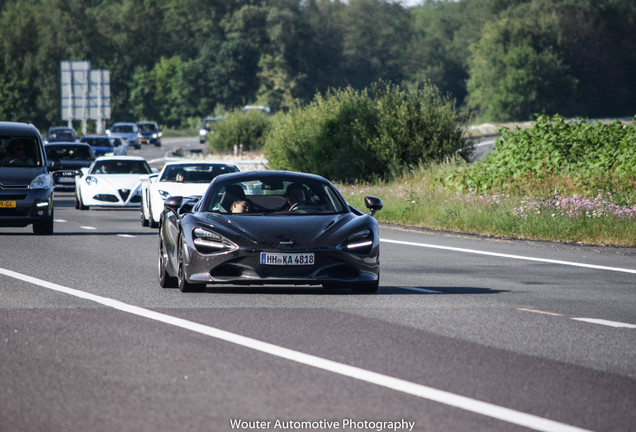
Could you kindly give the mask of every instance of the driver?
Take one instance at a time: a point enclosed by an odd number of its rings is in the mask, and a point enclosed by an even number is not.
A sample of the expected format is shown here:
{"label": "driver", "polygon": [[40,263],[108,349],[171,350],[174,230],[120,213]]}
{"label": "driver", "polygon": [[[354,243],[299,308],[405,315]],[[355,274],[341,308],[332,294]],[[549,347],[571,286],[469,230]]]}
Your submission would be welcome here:
{"label": "driver", "polygon": [[6,156],[3,160],[3,163],[8,164],[12,163],[21,162],[33,165],[34,161],[27,155],[27,145],[31,143],[27,140],[21,139],[15,139],[9,143]]}
{"label": "driver", "polygon": [[280,209],[283,211],[289,211],[296,204],[302,204],[306,202],[306,194],[305,189],[303,185],[299,183],[291,183],[287,188],[286,194],[287,198],[285,205]]}

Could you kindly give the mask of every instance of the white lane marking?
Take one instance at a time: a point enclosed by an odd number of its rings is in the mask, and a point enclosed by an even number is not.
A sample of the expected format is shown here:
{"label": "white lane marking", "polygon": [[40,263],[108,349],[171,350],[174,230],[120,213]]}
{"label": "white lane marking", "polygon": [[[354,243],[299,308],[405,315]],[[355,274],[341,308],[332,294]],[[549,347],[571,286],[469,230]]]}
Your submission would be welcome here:
{"label": "white lane marking", "polygon": [[421,288],[415,287],[409,287],[401,286],[396,288],[402,289],[420,292],[425,293],[435,294],[439,294],[443,292],[439,291],[438,291]]}
{"label": "white lane marking", "polygon": [[127,234],[118,234],[119,237],[130,238],[135,238],[135,236]]}
{"label": "white lane marking", "polygon": [[55,222],[62,223],[66,223],[67,221],[63,219],[54,219]]}
{"label": "white lane marking", "polygon": [[251,349],[337,374],[447,405],[542,432],[591,432],[584,429],[503,407],[447,392],[367,370],[296,351],[183,319],[160,313],[104,297],[63,286],[9,270],[0,268],[0,274],[97,303],[121,311],[192,331]]}
{"label": "white lane marking", "polygon": [[627,328],[636,329],[636,325],[632,324],[606,320],[602,319],[584,318],[571,318],[571,319],[579,321],[597,324],[609,326],[619,328]]}
{"label": "white lane marking", "polygon": [[523,256],[499,253],[470,249],[442,246],[423,243],[419,243],[384,239],[380,239],[381,242],[397,244],[420,247],[446,250],[458,252],[469,253],[513,259],[523,260],[571,266],[587,268],[636,274],[636,269],[603,266],[597,265],[549,259]]}
{"label": "white lane marking", "polygon": [[97,230],[97,228],[96,227],[88,226],[81,226],[82,229],[89,230]]}

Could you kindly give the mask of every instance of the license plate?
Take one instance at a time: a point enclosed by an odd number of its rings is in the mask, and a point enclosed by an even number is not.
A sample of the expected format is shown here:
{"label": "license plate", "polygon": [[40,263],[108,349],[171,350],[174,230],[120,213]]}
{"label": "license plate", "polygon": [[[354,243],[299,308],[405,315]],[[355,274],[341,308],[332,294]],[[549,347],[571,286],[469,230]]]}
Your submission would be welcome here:
{"label": "license plate", "polygon": [[14,200],[0,200],[0,208],[16,208],[16,201]]}
{"label": "license plate", "polygon": [[300,265],[314,265],[314,253],[260,253],[260,263],[263,265],[287,265],[291,266]]}
{"label": "license plate", "polygon": [[58,177],[58,182],[61,183],[75,183],[75,178],[73,177]]}

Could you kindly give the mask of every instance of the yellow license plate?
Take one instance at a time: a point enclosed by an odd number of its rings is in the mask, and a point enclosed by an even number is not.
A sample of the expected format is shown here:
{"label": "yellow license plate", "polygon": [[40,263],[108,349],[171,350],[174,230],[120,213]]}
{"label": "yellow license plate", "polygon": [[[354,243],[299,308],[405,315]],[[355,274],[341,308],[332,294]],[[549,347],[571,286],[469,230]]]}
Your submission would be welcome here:
{"label": "yellow license plate", "polygon": [[16,208],[16,201],[12,200],[0,200],[0,208]]}

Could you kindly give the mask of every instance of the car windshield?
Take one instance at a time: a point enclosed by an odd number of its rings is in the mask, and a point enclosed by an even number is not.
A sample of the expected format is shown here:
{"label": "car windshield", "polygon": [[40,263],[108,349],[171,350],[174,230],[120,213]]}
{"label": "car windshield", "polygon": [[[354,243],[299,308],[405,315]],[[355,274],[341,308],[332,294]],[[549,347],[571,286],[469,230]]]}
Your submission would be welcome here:
{"label": "car windshield", "polygon": [[146,161],[142,160],[117,160],[112,159],[108,160],[102,160],[94,164],[90,172],[92,174],[150,174],[152,171]]}
{"label": "car windshield", "polygon": [[35,138],[31,137],[0,136],[0,166],[30,167],[39,167],[43,165],[41,153],[37,142]]}
{"label": "car windshield", "polygon": [[155,124],[149,123],[140,123],[139,125],[138,123],[139,130],[144,131],[156,131],[159,129],[158,128]]}
{"label": "car windshield", "polygon": [[135,133],[136,131],[136,126],[130,125],[118,125],[112,127],[111,131],[117,133]]}
{"label": "car windshield", "polygon": [[276,177],[268,176],[261,178],[250,178],[242,181],[226,182],[218,183],[208,194],[206,198],[205,210],[213,213],[280,216],[293,215],[309,215],[343,213],[347,211],[345,204],[335,189],[328,183],[311,178],[303,178],[282,176]]}
{"label": "car windshield", "polygon": [[71,130],[65,129],[55,129],[57,130],[53,130],[49,131],[48,136],[49,138],[53,138],[61,140],[67,140],[72,141],[75,139],[74,135]]}
{"label": "car windshield", "polygon": [[173,182],[196,183],[210,183],[214,178],[220,174],[235,172],[240,171],[235,165],[227,164],[179,164],[181,165],[167,166],[160,177],[159,182]]}
{"label": "car windshield", "polygon": [[75,160],[95,160],[94,156],[90,153],[90,148],[85,146],[78,146],[74,145],[72,146],[46,146],[47,159]]}

